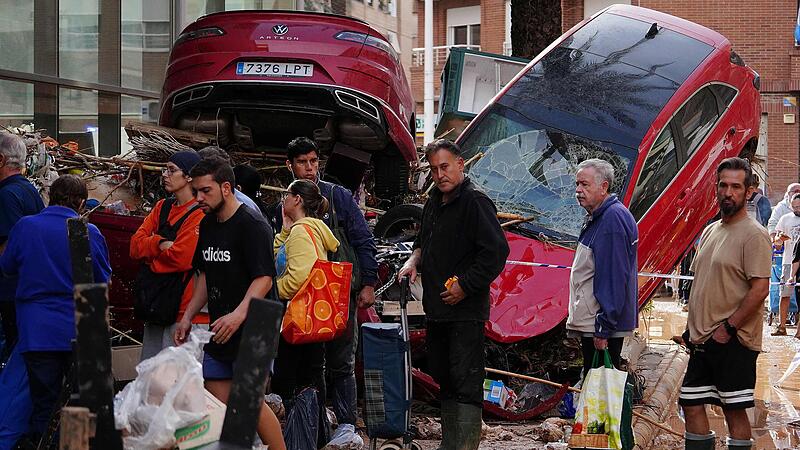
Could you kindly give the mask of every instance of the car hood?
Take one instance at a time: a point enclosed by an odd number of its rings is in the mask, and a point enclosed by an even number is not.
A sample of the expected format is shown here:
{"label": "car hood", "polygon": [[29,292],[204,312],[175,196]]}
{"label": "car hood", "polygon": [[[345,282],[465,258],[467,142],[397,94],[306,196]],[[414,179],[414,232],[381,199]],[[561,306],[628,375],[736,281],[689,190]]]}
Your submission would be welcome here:
{"label": "car hood", "polygon": [[[507,264],[504,269],[490,286],[490,317],[486,327],[486,336],[494,341],[505,343],[512,343],[545,333],[555,327],[567,317],[569,294],[569,269],[561,268],[537,267],[515,264]],[[510,250],[508,261],[533,262],[564,266],[571,266],[574,256],[574,250],[507,232],[506,237]]]}

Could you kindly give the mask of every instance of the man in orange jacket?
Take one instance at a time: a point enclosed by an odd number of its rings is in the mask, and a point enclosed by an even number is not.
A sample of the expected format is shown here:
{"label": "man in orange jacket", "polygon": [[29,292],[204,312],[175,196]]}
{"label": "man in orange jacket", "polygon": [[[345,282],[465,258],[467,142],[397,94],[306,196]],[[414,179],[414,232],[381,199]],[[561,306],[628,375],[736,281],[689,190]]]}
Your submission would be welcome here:
{"label": "man in orange jacket", "polygon": [[[182,151],[172,155],[162,173],[162,180],[165,190],[175,197],[161,200],[155,206],[131,239],[130,250],[131,259],[142,260],[152,274],[189,274],[192,268],[192,260],[198,240],[199,224],[205,214],[197,206],[190,183],[189,171],[201,159],[195,151]],[[171,324],[158,324],[144,316],[145,322],[141,360],[152,357],[165,347],[174,345],[173,336],[176,323],[180,320],[193,293],[193,284],[190,276],[186,276],[177,315],[171,320]],[[208,314],[201,313],[193,318],[193,324],[208,324]],[[174,227],[182,220],[177,230],[172,230],[175,237],[161,235],[168,226]],[[162,210],[165,206],[170,208],[166,218],[166,224],[162,223]],[[149,295],[145,292],[136,295]]]}

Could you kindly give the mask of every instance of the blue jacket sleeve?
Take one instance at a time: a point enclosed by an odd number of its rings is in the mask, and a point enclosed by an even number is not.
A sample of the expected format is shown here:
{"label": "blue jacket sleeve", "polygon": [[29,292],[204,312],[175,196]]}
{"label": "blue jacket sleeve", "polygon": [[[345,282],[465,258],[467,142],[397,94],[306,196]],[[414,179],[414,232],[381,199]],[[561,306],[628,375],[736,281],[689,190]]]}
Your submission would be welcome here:
{"label": "blue jacket sleeve", "polygon": [[90,240],[90,250],[92,255],[94,279],[95,283],[107,283],[110,281],[112,270],[110,266],[110,260],[107,245],[104,237],[98,229],[93,224],[89,224]]}
{"label": "blue jacket sleeve", "polygon": [[622,228],[603,231],[595,239],[592,245],[595,267],[594,282],[593,287],[595,296],[600,306],[595,323],[595,337],[608,338],[618,330],[618,324],[627,299],[627,287],[630,277],[630,270],[637,270],[631,266],[628,249],[631,245],[627,236]]}
{"label": "blue jacket sleeve", "polygon": [[364,217],[350,192],[342,187],[334,186],[332,196],[335,206],[338,220],[342,222],[348,241],[353,248],[359,260],[362,286],[368,285],[375,286],[377,279],[377,272],[376,247],[373,236],[369,229]]}
{"label": "blue jacket sleeve", "polygon": [[11,189],[0,190],[0,214],[0,244],[4,243],[8,238],[12,228],[24,214],[21,201]]}

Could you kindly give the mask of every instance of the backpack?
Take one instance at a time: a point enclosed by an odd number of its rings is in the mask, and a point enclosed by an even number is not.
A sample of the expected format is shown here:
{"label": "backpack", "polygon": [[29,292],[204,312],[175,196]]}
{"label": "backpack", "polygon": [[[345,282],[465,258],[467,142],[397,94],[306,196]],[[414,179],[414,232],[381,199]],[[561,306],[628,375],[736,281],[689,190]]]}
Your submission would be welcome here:
{"label": "backpack", "polygon": [[762,219],[758,206],[758,203],[763,196],[761,193],[756,192],[751,199],[746,201],[746,209],[749,215],[757,221],[757,222],[761,223],[765,222]]}
{"label": "backpack", "polygon": [[360,263],[355,250],[349,242],[344,228],[340,223],[338,219],[335,207],[335,202],[333,201],[334,191],[338,186],[336,184],[332,184],[329,202],[331,213],[331,230],[334,236],[338,240],[340,244],[336,251],[332,253],[329,260],[336,262],[348,262],[352,264],[352,272],[351,291],[359,291],[361,288],[361,282]]}
{"label": "backpack", "polygon": [[[134,317],[147,323],[162,326],[168,326],[175,323],[180,306],[180,302],[186,287],[192,275],[192,271],[169,273],[154,273],[147,264],[143,264],[133,285],[134,301]],[[159,223],[158,234],[168,241],[174,241],[182,224],[199,206],[195,205],[171,226],[168,221],[169,214],[176,199],[166,199],[162,205],[159,217]]]}

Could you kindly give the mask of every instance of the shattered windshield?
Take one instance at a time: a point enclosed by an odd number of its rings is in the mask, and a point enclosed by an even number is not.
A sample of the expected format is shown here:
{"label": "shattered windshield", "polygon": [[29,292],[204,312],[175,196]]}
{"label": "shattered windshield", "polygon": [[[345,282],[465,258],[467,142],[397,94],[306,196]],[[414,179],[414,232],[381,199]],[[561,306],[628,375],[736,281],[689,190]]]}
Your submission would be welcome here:
{"label": "shattered windshield", "polygon": [[470,179],[495,202],[498,211],[533,219],[519,227],[531,231],[539,232],[574,245],[584,220],[585,210],[579,206],[575,198],[575,176],[577,164],[587,159],[600,158],[608,161],[615,167],[615,178],[611,192],[622,192],[627,181],[632,161],[632,151],[615,151],[610,144],[590,141],[580,137],[548,128],[495,104],[479,129],[468,137],[462,145],[467,156],[480,152],[485,154],[469,168]]}

